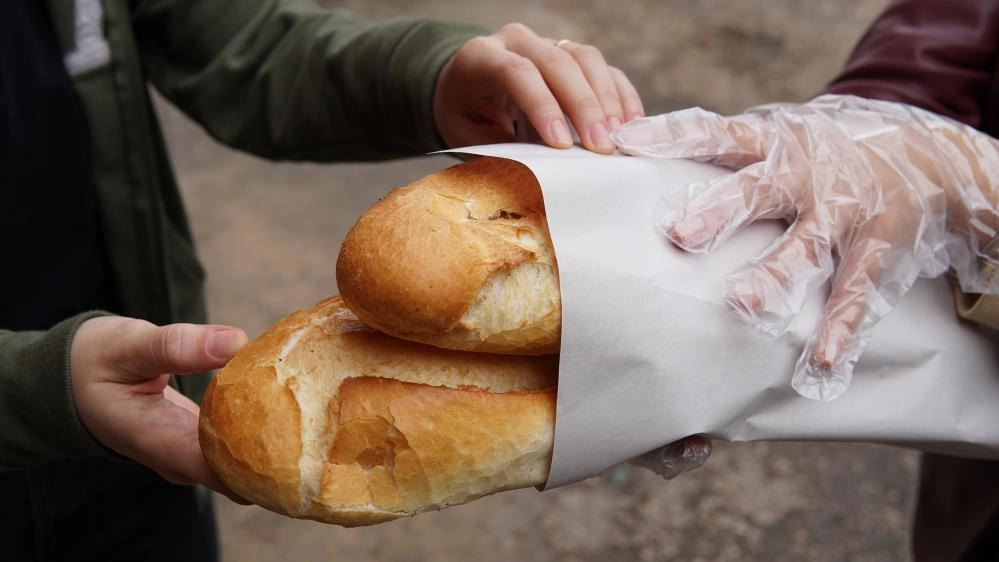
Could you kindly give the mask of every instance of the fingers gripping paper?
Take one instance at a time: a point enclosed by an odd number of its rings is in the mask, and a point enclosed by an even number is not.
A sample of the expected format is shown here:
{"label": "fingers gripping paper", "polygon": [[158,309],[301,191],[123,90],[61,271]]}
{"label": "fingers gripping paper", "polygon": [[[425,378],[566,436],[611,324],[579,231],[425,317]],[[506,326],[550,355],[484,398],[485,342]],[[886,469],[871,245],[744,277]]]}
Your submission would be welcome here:
{"label": "fingers gripping paper", "polygon": [[840,399],[825,404],[801,397],[790,387],[793,366],[819,315],[827,287],[815,292],[784,334],[775,339],[757,335],[731,316],[722,299],[722,278],[766,248],[784,230],[778,224],[758,224],[747,228],[710,256],[686,254],[671,246],[655,227],[656,210],[672,187],[716,177],[724,170],[687,161],[597,155],[578,149],[565,151],[530,145],[498,145],[460,150],[464,152],[515,159],[530,167],[541,183],[560,272],[563,322],[554,455],[547,487],[556,487],[591,476],[610,466],[690,434],[700,433],[731,441],[782,440],[856,441],[893,444],[949,453],[999,458],[999,338],[996,333],[957,321],[947,280],[920,280],[895,311],[877,326],[871,343],[857,365],[852,386]]}

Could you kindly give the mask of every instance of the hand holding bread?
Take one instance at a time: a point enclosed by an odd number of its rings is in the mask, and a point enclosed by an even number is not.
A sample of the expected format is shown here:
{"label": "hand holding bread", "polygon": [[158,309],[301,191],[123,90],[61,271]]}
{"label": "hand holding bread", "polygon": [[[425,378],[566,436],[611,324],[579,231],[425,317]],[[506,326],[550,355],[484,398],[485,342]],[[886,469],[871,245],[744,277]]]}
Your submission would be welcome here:
{"label": "hand holding bread", "polygon": [[75,331],[69,355],[70,379],[75,412],[92,438],[114,452],[149,467],[170,482],[178,484],[202,484],[239,502],[244,501],[224,484],[206,463],[199,445],[197,404],[168,384],[172,374],[185,375],[223,366],[246,341],[246,333],[236,328],[218,325],[176,324],[156,326],[144,320],[117,316],[98,316],[83,321]]}

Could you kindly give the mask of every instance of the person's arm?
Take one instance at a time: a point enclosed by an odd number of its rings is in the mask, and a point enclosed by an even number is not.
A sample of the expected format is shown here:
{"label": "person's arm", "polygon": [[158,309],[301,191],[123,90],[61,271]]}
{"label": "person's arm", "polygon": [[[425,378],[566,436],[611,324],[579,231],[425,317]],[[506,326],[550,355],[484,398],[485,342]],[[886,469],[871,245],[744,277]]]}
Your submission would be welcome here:
{"label": "person's arm", "polygon": [[[993,98],[999,95],[995,89],[999,84],[999,0],[955,0],[944,2],[929,0],[895,0],[870,27],[853,51],[843,70],[825,89],[826,93],[844,94],[905,103],[943,115],[980,129],[990,125],[999,115],[990,115],[989,108],[999,106]],[[956,292],[956,310],[963,317],[999,330],[999,296],[961,293]]]}
{"label": "person's arm", "polygon": [[999,54],[999,0],[952,0],[945,2],[933,0],[895,0],[873,23],[855,47],[843,70],[825,89],[825,93],[846,94],[873,99],[902,102],[952,118],[979,129],[993,89]]}
{"label": "person's arm", "polygon": [[75,315],[46,331],[17,332],[0,330],[0,428],[0,470],[30,466],[58,457],[97,455],[107,454],[106,450],[92,438],[81,422],[74,403],[70,374],[70,353],[71,343],[79,325],[100,313]]}
{"label": "person's arm", "polygon": [[197,3],[174,0],[132,0],[132,16],[145,71],[159,90],[224,143],[269,158],[313,160],[368,160],[419,154],[449,146],[515,141],[535,136],[552,146],[569,147],[573,141],[568,124],[574,125],[583,147],[600,152],[614,151],[609,135],[619,124],[644,115],[639,95],[622,71],[609,65],[595,47],[568,41],[556,41],[540,36],[522,24],[508,24],[494,33],[461,23],[407,19],[371,22],[349,12],[323,10],[308,0],[203,0]]}
{"label": "person's arm", "polygon": [[488,31],[467,25],[406,19],[372,22],[343,10],[325,10],[308,0],[131,0],[131,13],[144,70],[158,90],[225,144],[269,158],[318,160],[377,159],[419,153],[442,147],[435,130],[432,104],[437,75],[446,62],[465,41]]}

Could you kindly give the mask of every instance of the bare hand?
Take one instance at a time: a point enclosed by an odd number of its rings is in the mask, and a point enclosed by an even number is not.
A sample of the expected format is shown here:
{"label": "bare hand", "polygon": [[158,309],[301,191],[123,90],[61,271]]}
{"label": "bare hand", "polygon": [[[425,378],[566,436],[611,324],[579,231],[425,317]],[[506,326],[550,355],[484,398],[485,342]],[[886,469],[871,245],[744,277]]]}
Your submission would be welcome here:
{"label": "bare hand", "polygon": [[181,324],[158,327],[145,321],[120,317],[101,317],[88,320],[80,326],[73,341],[71,352],[72,387],[79,415],[85,426],[98,441],[120,454],[150,467],[169,481],[178,484],[203,484],[241,503],[246,503],[225,486],[206,463],[198,441],[198,406],[169,385],[170,374],[190,374],[222,367],[248,339],[242,330],[224,326]]}
{"label": "bare hand", "polygon": [[567,116],[578,133],[584,147],[597,152],[608,153],[615,149],[609,134],[622,123],[645,115],[640,98],[623,72],[607,64],[599,49],[569,41],[555,41],[541,37],[522,24],[508,24],[492,35],[470,39],[444,67],[438,80],[434,103],[435,120],[444,142],[453,147],[512,141],[523,137],[523,130],[528,124],[521,121],[521,116],[527,119],[542,141],[550,146],[566,148],[573,144]]}

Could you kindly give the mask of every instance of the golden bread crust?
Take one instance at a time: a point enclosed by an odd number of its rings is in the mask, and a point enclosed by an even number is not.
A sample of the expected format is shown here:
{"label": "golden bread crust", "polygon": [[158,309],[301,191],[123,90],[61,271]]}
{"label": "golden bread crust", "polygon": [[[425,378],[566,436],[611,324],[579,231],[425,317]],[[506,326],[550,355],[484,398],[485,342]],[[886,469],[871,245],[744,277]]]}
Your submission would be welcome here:
{"label": "golden bread crust", "polygon": [[528,354],[558,353],[561,313],[557,266],[548,229],[540,185],[525,165],[502,158],[478,157],[421,179],[396,190],[374,205],[361,217],[346,237],[337,264],[337,281],[342,297],[362,321],[391,335],[444,348],[497,353]]}
{"label": "golden bread crust", "polygon": [[364,326],[336,296],[283,319],[241,350],[211,383],[203,404],[200,423],[201,445],[208,462],[225,483],[247,499],[279,513],[349,526],[366,525],[464,502],[501,490],[539,485],[546,481],[553,441],[557,360],[553,357],[525,357],[449,351],[393,338]]}

